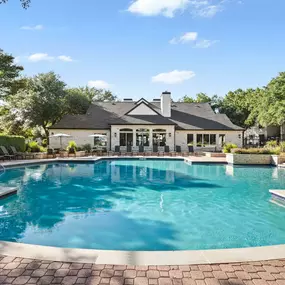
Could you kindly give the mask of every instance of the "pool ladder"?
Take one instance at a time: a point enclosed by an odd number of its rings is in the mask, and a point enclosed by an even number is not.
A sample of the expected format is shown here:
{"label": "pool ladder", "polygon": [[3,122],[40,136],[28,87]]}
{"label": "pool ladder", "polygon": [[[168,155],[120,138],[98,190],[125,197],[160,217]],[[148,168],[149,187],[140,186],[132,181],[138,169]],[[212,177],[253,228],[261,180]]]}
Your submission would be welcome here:
{"label": "pool ladder", "polygon": [[1,163],[0,165],[0,176],[5,173],[6,169],[5,168]]}

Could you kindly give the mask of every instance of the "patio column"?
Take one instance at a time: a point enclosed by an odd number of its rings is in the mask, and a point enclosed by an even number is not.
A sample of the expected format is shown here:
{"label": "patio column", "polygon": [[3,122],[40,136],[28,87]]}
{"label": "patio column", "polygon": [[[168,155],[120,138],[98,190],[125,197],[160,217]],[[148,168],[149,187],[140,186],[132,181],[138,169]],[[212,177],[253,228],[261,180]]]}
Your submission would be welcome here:
{"label": "patio column", "polygon": [[219,134],[216,134],[216,147],[219,149],[221,147],[219,141]]}
{"label": "patio column", "polygon": [[136,147],[137,147],[136,144],[136,129],[133,129],[133,148]]}
{"label": "patio column", "polygon": [[193,135],[193,147],[197,147],[197,135],[195,132]]}
{"label": "patio column", "polygon": [[153,146],[153,129],[150,129],[149,132],[149,146],[152,150]]}

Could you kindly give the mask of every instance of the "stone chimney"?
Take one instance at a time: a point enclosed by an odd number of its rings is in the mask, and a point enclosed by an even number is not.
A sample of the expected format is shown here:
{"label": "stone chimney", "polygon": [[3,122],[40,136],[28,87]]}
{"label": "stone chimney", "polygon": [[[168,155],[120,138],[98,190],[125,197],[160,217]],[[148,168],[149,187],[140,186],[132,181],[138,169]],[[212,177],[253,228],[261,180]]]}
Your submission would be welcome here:
{"label": "stone chimney", "polygon": [[165,117],[171,117],[171,92],[166,91],[161,94],[161,101],[160,99],[161,105],[161,114]]}

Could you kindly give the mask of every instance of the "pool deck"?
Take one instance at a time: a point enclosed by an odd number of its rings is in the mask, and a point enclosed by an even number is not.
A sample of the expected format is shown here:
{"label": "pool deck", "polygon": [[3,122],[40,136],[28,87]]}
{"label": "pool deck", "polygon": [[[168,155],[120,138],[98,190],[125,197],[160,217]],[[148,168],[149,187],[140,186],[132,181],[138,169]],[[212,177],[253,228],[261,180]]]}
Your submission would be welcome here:
{"label": "pool deck", "polygon": [[94,285],[172,285],[285,285],[285,259],[240,263],[229,263],[205,265],[159,266],[137,266],[115,265],[106,265],[72,262],[56,262],[15,257],[5,256],[0,256],[0,284],[13,284],[17,285],[26,284],[37,284],[42,285],[46,284],[69,285],[77,284]]}
{"label": "pool deck", "polygon": [[[112,285],[232,285],[285,285],[285,245],[281,245],[249,248],[213,250],[181,251],[112,251],[57,248],[0,241],[0,284],[82,284],[97,285],[101,284]],[[50,163],[64,161],[100,161],[101,157],[83,158],[36,160],[11,161],[2,164],[7,168],[18,167],[43,163]],[[190,162],[205,163],[226,163],[225,158],[191,157],[159,157],[159,159],[167,158],[174,159],[183,159]],[[117,157],[109,157],[114,159]]]}

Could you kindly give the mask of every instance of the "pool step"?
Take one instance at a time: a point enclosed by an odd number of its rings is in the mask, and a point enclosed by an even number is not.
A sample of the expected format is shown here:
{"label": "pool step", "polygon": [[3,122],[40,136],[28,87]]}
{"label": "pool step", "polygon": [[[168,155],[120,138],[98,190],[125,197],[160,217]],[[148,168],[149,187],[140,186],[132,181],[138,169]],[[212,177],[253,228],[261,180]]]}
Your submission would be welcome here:
{"label": "pool step", "polygon": [[285,190],[269,190],[270,194],[271,192],[272,197],[271,202],[272,202],[278,205],[279,206],[285,207]]}
{"label": "pool step", "polygon": [[6,197],[17,193],[18,189],[17,187],[6,187],[0,186],[0,199],[2,199]]}

